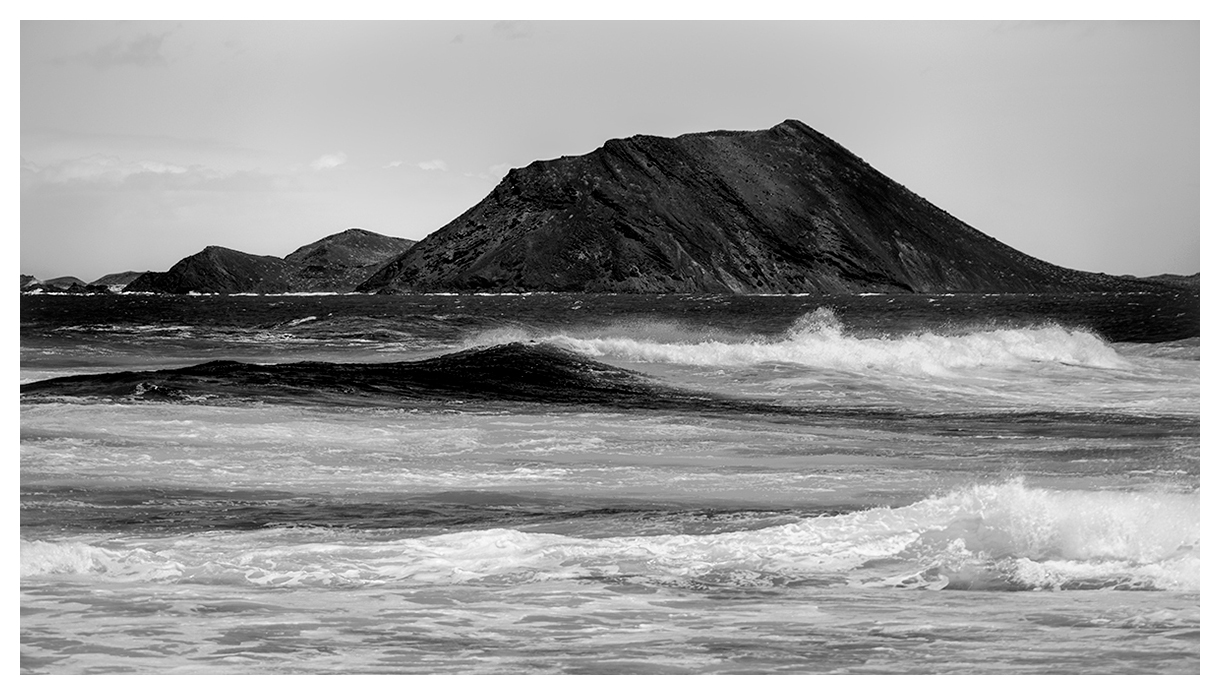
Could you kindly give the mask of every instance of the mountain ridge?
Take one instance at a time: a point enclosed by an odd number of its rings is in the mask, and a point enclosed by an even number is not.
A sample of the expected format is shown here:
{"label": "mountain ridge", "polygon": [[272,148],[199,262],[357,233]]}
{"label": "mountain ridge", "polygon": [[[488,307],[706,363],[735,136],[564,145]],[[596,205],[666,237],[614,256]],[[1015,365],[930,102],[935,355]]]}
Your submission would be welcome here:
{"label": "mountain ridge", "polygon": [[211,244],[197,253],[182,259],[165,272],[148,272],[135,279],[123,289],[128,292],[155,292],[181,294],[190,292],[231,294],[240,293],[268,294],[294,292],[349,292],[387,259],[412,246],[413,241],[379,234],[362,229],[351,228],[300,247],[285,257],[255,255]]}
{"label": "mountain ridge", "polygon": [[111,273],[103,276],[94,281],[91,285],[102,286],[107,287],[109,291],[114,292],[122,291],[125,287],[148,271],[121,271],[123,272]]}
{"label": "mountain ridge", "polygon": [[419,242],[350,228],[302,246],[283,257],[261,256],[212,245],[175,263],[168,271],[113,273],[89,285],[22,276],[22,292],[284,293],[289,292],[585,292],[769,294],[1140,291],[1199,286],[1199,277],[1164,274],[1143,278],[1070,270],[1020,252],[958,219],[882,173],[832,139],[791,118],[765,130],[718,130],[667,137],[648,135],[613,138],[591,152],[538,161],[509,171],[484,199]]}
{"label": "mountain ridge", "polygon": [[668,138],[645,135],[610,140],[590,153],[540,161],[510,171],[485,199],[373,273],[357,292],[497,291],[792,293],[886,292],[1093,291],[1148,287],[1147,283],[1063,268],[1022,253],[966,224],[872,168],[864,160],[803,123],[791,119],[761,131],[711,131]]}

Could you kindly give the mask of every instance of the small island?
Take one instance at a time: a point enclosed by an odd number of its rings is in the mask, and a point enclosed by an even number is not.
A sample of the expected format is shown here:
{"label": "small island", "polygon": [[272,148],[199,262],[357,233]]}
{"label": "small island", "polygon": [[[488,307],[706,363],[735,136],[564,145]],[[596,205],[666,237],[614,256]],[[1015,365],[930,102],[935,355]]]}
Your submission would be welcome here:
{"label": "small island", "polygon": [[42,282],[22,275],[22,292],[149,292],[175,294],[510,292],[790,294],[1146,291],[1197,286],[1199,278],[1118,276],[1067,269],[1029,256],[969,226],[883,174],[834,141],[795,119],[761,131],[716,131],[669,138],[642,135],[611,140],[589,154],[535,162],[509,172],[484,200],[419,242],[352,228],[305,245],[280,259],[212,245],[163,271],[114,273],[87,284],[71,277]]}

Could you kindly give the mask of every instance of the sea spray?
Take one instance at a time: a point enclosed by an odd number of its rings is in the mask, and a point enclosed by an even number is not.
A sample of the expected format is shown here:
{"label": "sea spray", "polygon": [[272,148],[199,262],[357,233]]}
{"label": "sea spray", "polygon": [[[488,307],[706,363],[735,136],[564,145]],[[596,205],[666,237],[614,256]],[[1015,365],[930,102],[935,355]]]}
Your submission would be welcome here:
{"label": "sea spray", "polygon": [[374,534],[328,528],[286,528],[237,533],[198,533],[154,549],[152,541],[103,548],[78,542],[22,542],[22,574],[100,574],[117,581],[143,580],[248,583],[260,586],[407,584],[480,581],[509,582],[630,577],[647,583],[702,582],[736,576],[747,586],[762,580],[770,584],[811,580],[962,589],[1123,588],[1198,590],[1199,527],[1197,494],[1043,490],[1016,481],[995,485],[976,485],[904,507],[874,509],[806,519],[759,529],[706,534],[670,534],[590,538],[498,528],[378,542]]}
{"label": "sea spray", "polygon": [[[187,369],[194,392],[242,392],[243,398],[205,401],[23,395],[21,405],[21,667],[23,672],[264,673],[681,672],[1197,673],[1200,667],[1198,297],[1099,295],[920,296],[586,296],[22,297],[22,378]],[[550,340],[622,340],[618,354],[582,353]]]}
{"label": "sea spray", "polygon": [[732,341],[712,337],[698,342],[666,342],[645,338],[610,335],[587,337],[565,334],[545,336],[544,340],[592,357],[605,357],[635,362],[656,362],[703,366],[737,367],[776,362],[856,372],[881,370],[899,373],[943,374],[989,367],[1019,367],[1033,363],[1052,363],[1103,368],[1119,368],[1128,364],[1109,344],[1090,332],[1066,329],[1054,324],[1023,328],[982,330],[961,334],[941,334],[929,331],[888,337],[858,337],[846,334],[841,323],[830,309],[820,308],[799,318],[782,337]]}

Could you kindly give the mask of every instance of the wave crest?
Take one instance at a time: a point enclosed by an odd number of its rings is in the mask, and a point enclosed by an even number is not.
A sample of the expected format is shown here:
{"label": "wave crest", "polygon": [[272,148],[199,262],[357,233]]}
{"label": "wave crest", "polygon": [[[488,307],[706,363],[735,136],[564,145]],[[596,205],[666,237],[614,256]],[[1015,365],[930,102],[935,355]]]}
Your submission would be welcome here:
{"label": "wave crest", "polygon": [[1199,587],[1199,498],[1197,494],[1041,490],[1015,481],[999,485],[979,485],[899,508],[877,508],[756,529],[722,533],[584,538],[507,529],[490,529],[380,542],[356,532],[324,529],[277,528],[251,532],[189,536],[155,553],[147,548],[105,549],[78,543],[22,542],[22,576],[57,574],[106,575],[108,579],[235,583],[259,586],[402,584],[480,582],[505,583],[566,579],[698,586],[751,586],[814,582],[931,589],[1010,590],[1119,588],[1198,591]]}
{"label": "wave crest", "polygon": [[799,317],[779,339],[756,338],[741,340],[711,338],[693,342],[671,342],[646,338],[618,336],[581,337],[566,335],[549,336],[544,340],[594,358],[606,357],[635,362],[652,362],[711,367],[720,366],[746,366],[774,362],[791,363],[810,367],[854,371],[878,370],[935,374],[983,368],[1012,368],[1034,363],[1052,363],[1101,368],[1122,368],[1128,364],[1106,341],[1087,331],[1066,329],[1054,323],[1036,327],[981,330],[958,335],[929,332],[896,336],[858,337],[846,333],[840,320],[830,309],[821,308]]}
{"label": "wave crest", "polygon": [[995,588],[1060,589],[1064,588],[1197,589],[1199,565],[1199,495],[1142,492],[1058,491],[1029,488],[1017,480],[1003,485],[981,485],[913,505],[907,512],[911,520],[927,520],[901,558],[922,566],[919,572],[887,580],[893,584],[961,588]]}

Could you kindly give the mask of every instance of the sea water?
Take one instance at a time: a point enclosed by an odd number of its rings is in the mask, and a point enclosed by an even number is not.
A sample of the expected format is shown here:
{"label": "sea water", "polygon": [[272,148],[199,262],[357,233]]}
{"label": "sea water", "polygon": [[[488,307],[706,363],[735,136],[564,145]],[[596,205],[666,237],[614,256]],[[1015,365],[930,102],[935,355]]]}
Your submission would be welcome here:
{"label": "sea water", "polygon": [[26,673],[1192,673],[1200,671],[1198,293],[1157,294],[782,297],[528,295],[193,297],[23,296],[21,337],[21,668]]}

